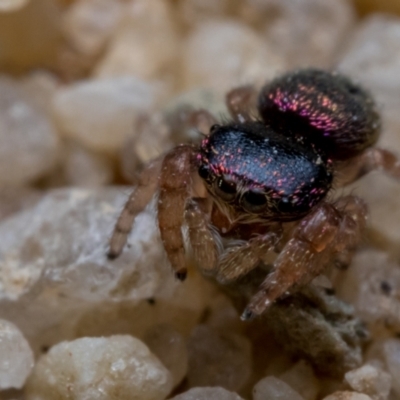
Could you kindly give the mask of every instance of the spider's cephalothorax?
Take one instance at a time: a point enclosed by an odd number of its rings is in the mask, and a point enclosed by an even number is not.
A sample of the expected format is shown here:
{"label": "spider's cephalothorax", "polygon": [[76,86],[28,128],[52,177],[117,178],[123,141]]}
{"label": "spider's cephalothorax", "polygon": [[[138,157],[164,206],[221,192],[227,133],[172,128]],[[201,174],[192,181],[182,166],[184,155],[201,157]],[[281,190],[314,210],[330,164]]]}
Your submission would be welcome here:
{"label": "spider's cephalothorax", "polygon": [[[177,277],[182,280],[186,277],[186,251],[183,231],[187,232],[193,256],[202,272],[213,276],[221,283],[234,282],[259,266],[271,250],[278,252],[273,268],[251,299],[242,317],[246,319],[260,314],[283,295],[309,282],[333,262],[348,263],[365,227],[367,212],[364,202],[355,196],[346,196],[329,203],[327,195],[333,183],[337,186],[347,184],[374,169],[380,169],[400,180],[400,163],[394,154],[373,146],[379,136],[380,120],[373,101],[368,93],[345,77],[335,73],[311,69],[305,69],[286,74],[265,85],[258,95],[252,87],[236,88],[227,94],[227,105],[233,121],[219,126],[212,115],[200,109],[187,121],[206,121],[210,128],[200,146],[179,145],[145,168],[116,225],[110,244],[109,257],[116,257],[121,253],[136,215],[144,209],[154,194],[158,195],[158,224],[164,248]],[[243,242],[220,253],[218,235],[228,236],[233,233]],[[207,190],[198,192],[196,175],[200,177]],[[204,193],[204,198],[195,197],[194,193]]]}
{"label": "spider's cephalothorax", "polygon": [[240,124],[214,125],[209,136],[203,140],[198,158],[200,164],[199,173],[204,180],[207,188],[220,207],[232,221],[252,222],[261,221],[290,221],[299,219],[309,212],[313,207],[323,199],[331,187],[332,179],[332,163],[325,154],[314,147],[300,143],[282,135],[265,126],[262,122],[251,121]]}

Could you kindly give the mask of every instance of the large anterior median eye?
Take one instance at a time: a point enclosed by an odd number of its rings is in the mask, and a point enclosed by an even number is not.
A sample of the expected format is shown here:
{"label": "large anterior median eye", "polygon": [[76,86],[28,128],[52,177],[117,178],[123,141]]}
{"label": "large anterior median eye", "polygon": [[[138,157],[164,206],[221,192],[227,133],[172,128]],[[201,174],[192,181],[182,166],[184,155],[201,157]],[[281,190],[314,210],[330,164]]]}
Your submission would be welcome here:
{"label": "large anterior median eye", "polygon": [[249,190],[242,195],[241,202],[243,208],[250,212],[255,213],[261,212],[262,211],[266,208],[267,204],[267,200],[266,195],[262,191],[256,190]]}
{"label": "large anterior median eye", "polygon": [[237,191],[237,187],[235,182],[228,176],[223,177],[225,178],[219,178],[215,181],[214,190],[216,195],[225,201],[231,201],[235,199]]}

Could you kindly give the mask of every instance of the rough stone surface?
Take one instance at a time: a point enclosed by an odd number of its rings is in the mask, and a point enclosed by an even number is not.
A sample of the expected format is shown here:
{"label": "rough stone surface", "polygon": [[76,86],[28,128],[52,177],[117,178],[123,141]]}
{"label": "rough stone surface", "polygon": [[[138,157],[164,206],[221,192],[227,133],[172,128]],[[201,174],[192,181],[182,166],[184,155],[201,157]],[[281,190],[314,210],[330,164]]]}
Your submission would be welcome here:
{"label": "rough stone surface", "polygon": [[346,391],[339,391],[341,392],[336,392],[324,398],[323,400],[371,400],[371,397],[361,393]]}
{"label": "rough stone surface", "polygon": [[97,56],[104,48],[116,29],[123,15],[123,6],[120,1],[110,0],[82,0],[72,4],[63,15],[63,32],[70,45],[78,52],[82,55],[93,57]]}
{"label": "rough stone surface", "polygon": [[257,83],[261,84],[270,79],[279,71],[283,69],[283,63],[258,35],[248,27],[240,22],[219,20],[211,20],[195,28],[185,41],[183,52],[183,80],[185,88],[192,87],[199,87],[208,88],[223,93],[235,86],[251,83]]}
{"label": "rough stone surface", "polygon": [[105,155],[96,153],[89,151],[76,143],[70,143],[66,148],[65,157],[63,167],[63,171],[66,184],[71,186],[94,187],[105,185],[112,182],[114,174],[112,160]]}
{"label": "rough stone surface", "polygon": [[353,390],[369,395],[374,400],[384,400],[388,398],[390,391],[392,378],[388,373],[372,365],[365,365],[360,368],[350,371],[345,374],[345,379]]}
{"label": "rough stone surface", "polygon": [[24,187],[10,186],[0,187],[0,221],[10,216],[15,213],[24,209],[34,206],[40,199],[44,195],[40,191],[32,188]]}
{"label": "rough stone surface", "polygon": [[170,372],[172,376],[174,388],[180,383],[186,375],[188,370],[188,354],[186,341],[182,334],[181,334],[169,325],[165,324],[153,326],[145,335],[144,340],[145,342],[150,349]]}
{"label": "rough stone surface", "polygon": [[[361,24],[339,64],[339,69],[353,78],[371,91],[375,98],[382,116],[382,134],[379,145],[392,151],[396,154],[400,155],[400,137],[398,133],[400,128],[399,107],[399,98],[400,82],[399,78],[400,62],[396,55],[399,51],[400,25],[400,19],[386,15],[372,15]],[[400,216],[400,210],[397,199],[400,195],[400,187],[396,181],[387,177],[381,172],[374,172],[351,186],[349,190],[365,199],[370,209],[370,218],[369,222],[370,230],[369,237],[371,242],[382,248],[384,242],[384,249],[390,251],[397,259],[399,254],[399,245],[400,235],[397,222]],[[371,186],[375,190],[370,190]]]}
{"label": "rough stone surface", "polygon": [[400,382],[399,378],[400,374],[400,339],[388,339],[383,345],[383,353],[387,368],[392,377],[392,387],[397,396],[400,396]]}
{"label": "rough stone surface", "polygon": [[33,367],[34,363],[33,353],[28,343],[18,328],[13,324],[5,320],[0,320],[0,390],[15,388],[22,388]]}
{"label": "rough stone surface", "polygon": [[56,75],[44,70],[34,71],[23,77],[19,82],[19,86],[34,104],[38,108],[47,115],[51,115],[51,106],[53,98],[60,84]]}
{"label": "rough stone surface", "polygon": [[188,391],[181,394],[172,398],[171,400],[244,400],[240,396],[233,392],[227,391],[226,389],[219,387],[204,387],[200,388],[193,388]]}
{"label": "rough stone surface", "polygon": [[176,67],[178,36],[171,15],[171,5],[165,0],[137,0],[127,4],[123,12],[123,18],[104,57],[97,66],[95,74],[99,77],[106,77],[126,75],[132,75],[146,79],[158,77],[167,70]]}
{"label": "rough stone surface", "polygon": [[49,119],[30,99],[19,87],[17,82],[3,75],[0,79],[0,171],[0,185],[20,185],[39,178],[53,167],[58,155],[59,140],[54,127]]}
{"label": "rough stone surface", "polygon": [[239,391],[247,382],[250,376],[252,369],[252,359],[250,342],[243,336],[237,334],[223,333],[218,333],[212,329],[204,325],[199,325],[194,330],[189,340],[188,346],[189,352],[189,363],[188,382],[191,387],[200,386],[220,386],[233,391]]}
{"label": "rough stone surface", "polygon": [[[107,335],[124,332],[142,336],[152,325],[159,323],[170,323],[182,333],[188,334],[198,322],[199,318],[210,298],[208,284],[192,271],[184,285],[175,281],[160,244],[152,208],[139,215],[123,253],[117,260],[109,261],[106,256],[108,241],[118,215],[131,189],[115,187],[95,190],[73,189],[57,190],[49,193],[34,207],[4,221],[0,226],[0,316],[15,322],[30,341],[36,353],[55,342],[80,336]],[[155,298],[155,304],[145,301]]]}
{"label": "rough stone surface", "polygon": [[269,43],[274,52],[284,59],[288,68],[309,66],[330,67],[335,60],[338,52],[351,31],[355,21],[355,13],[350,3],[345,0],[330,2],[319,0],[247,0],[242,3],[242,12],[247,19],[254,24],[260,26],[264,34],[263,39]]}
{"label": "rough stone surface", "polygon": [[[158,234],[154,221],[154,216],[147,212],[140,215],[129,239],[130,247],[126,249],[120,258],[114,261],[109,261],[106,256],[108,238],[113,228],[115,219],[123,204],[127,194],[121,187],[96,191],[73,189],[58,190],[50,193],[36,206],[4,222],[0,227],[0,268],[1,272],[0,299],[16,299],[28,292],[40,281],[54,287],[54,285],[65,295],[90,301],[99,301],[110,295],[113,299],[124,298],[137,299],[151,297],[158,278],[153,279],[159,274],[167,285],[168,268],[163,262],[163,250],[157,246],[148,245],[157,241]],[[132,274],[136,279],[130,282],[126,279]],[[132,265],[131,269],[124,268],[129,261]],[[143,286],[140,291],[137,284],[140,280]],[[153,264],[165,265],[163,269]],[[141,268],[144,275],[137,275]],[[152,282],[149,286],[145,282]]]}
{"label": "rough stone surface", "polygon": [[304,398],[287,384],[283,381],[273,376],[269,376],[261,380],[254,386],[253,391],[253,400],[266,400],[264,399],[273,400],[304,400]]}
{"label": "rough stone surface", "polygon": [[301,395],[304,399],[311,400],[316,400],[319,390],[319,383],[317,379],[314,374],[314,372],[310,365],[304,361],[300,361],[291,368],[278,377],[286,383],[293,389]]}
{"label": "rough stone surface", "polygon": [[54,116],[58,127],[65,136],[72,138],[95,151],[114,152],[120,148],[126,136],[130,134],[137,118],[140,113],[151,111],[159,101],[162,90],[161,86],[154,83],[149,83],[134,77],[126,77],[101,80],[92,80],[74,84],[59,91],[54,98]]}
{"label": "rough stone surface", "polygon": [[231,11],[234,11],[237,1],[238,0],[181,0],[178,4],[178,14],[184,23],[192,27],[194,25],[203,23],[211,18],[219,17],[223,17],[230,14]]}
{"label": "rough stone surface", "polygon": [[354,305],[357,314],[367,325],[377,339],[379,336],[384,337],[400,330],[400,302],[397,294],[400,289],[400,273],[399,266],[388,258],[387,254],[383,252],[374,250],[367,250],[356,254],[350,269],[344,273],[340,280],[335,284],[338,295],[344,300]]}
{"label": "rough stone surface", "polygon": [[353,77],[371,89],[380,93],[384,93],[396,95],[398,93],[400,82],[398,71],[400,67],[400,61],[396,55],[400,48],[399,40],[400,36],[400,19],[393,16],[381,14],[372,14],[361,23],[358,27],[353,38],[347,45],[346,51],[341,58],[339,65],[339,69],[345,73]]}
{"label": "rough stone surface", "polygon": [[27,400],[36,400],[71,399],[82,400],[86,399],[101,400],[164,400],[172,388],[172,380],[169,372],[141,341],[130,336],[118,335],[107,338],[83,338],[70,342],[63,342],[51,348],[49,352],[38,361],[30,378],[25,392]]}

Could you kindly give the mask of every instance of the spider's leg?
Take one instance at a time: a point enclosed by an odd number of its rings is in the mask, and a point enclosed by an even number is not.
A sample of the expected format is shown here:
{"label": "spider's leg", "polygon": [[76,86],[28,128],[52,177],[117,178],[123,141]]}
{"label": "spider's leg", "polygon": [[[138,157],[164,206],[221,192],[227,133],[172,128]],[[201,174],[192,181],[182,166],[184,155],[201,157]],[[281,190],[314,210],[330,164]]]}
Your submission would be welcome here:
{"label": "spider's leg", "polygon": [[191,195],[192,183],[191,174],[193,170],[195,151],[194,147],[187,145],[181,145],[171,150],[165,157],[162,164],[159,182],[158,215],[158,221],[161,238],[169,260],[177,278],[181,280],[185,280],[187,271],[186,266],[186,260],[182,230],[183,221],[187,202]]}
{"label": "spider's leg", "polygon": [[258,266],[264,255],[273,250],[278,240],[278,236],[274,232],[270,232],[264,235],[260,235],[251,239],[243,245],[227,250],[220,259],[218,267],[217,278],[220,283],[224,284],[232,282],[247,274]]}
{"label": "spider's leg", "polygon": [[235,88],[228,92],[226,96],[226,104],[229,112],[234,121],[241,123],[253,120],[256,113],[257,93],[254,87],[250,86],[240,86],[242,87]]}
{"label": "spider's leg", "polygon": [[210,223],[206,210],[206,199],[195,198],[187,203],[185,217],[188,227],[188,232],[191,246],[194,258],[200,269],[204,274],[213,274],[218,263],[218,241],[217,232],[213,232]]}
{"label": "spider's leg", "polygon": [[393,153],[388,150],[375,147],[366,150],[360,155],[349,161],[351,161],[342,172],[342,176],[338,184],[342,186],[353,182],[372,171],[379,170],[395,179],[400,180],[400,159]]}
{"label": "spider's leg", "polygon": [[145,209],[153,196],[157,188],[158,178],[162,160],[158,159],[147,165],[141,173],[136,187],[129,197],[117,221],[109,243],[108,257],[112,259],[118,257],[121,253],[126,243],[129,234],[131,230],[136,216]]}
{"label": "spider's leg", "polygon": [[309,282],[321,273],[334,259],[335,255],[350,248],[354,248],[360,239],[362,230],[365,225],[366,213],[365,204],[359,199],[351,195],[342,200],[341,211],[333,205],[325,202],[319,205],[312,213],[305,217],[293,232],[293,236],[284,247],[274,263],[274,270],[266,278],[260,286],[258,291],[252,298],[242,316],[243,319],[248,319],[255,315],[259,315],[265,310],[276,300],[298,285],[303,285]]}

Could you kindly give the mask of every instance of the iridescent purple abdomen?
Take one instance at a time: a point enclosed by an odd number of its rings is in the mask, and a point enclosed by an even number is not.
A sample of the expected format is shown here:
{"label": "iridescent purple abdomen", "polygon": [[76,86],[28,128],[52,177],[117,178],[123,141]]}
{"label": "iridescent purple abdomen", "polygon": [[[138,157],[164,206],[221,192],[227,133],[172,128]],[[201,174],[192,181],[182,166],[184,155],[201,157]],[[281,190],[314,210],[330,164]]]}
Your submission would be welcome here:
{"label": "iridescent purple abdomen", "polygon": [[342,75],[314,69],[306,69],[284,75],[265,85],[260,94],[258,108],[263,121],[275,131],[287,136],[308,140],[323,149],[326,154],[335,159],[346,159],[359,154],[368,147],[375,143],[379,135],[380,120],[373,101],[367,92]]}

